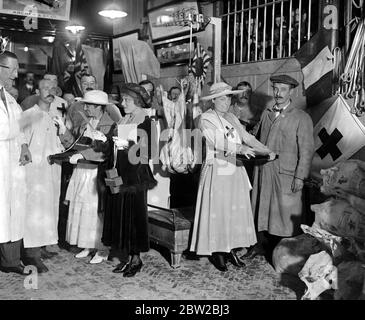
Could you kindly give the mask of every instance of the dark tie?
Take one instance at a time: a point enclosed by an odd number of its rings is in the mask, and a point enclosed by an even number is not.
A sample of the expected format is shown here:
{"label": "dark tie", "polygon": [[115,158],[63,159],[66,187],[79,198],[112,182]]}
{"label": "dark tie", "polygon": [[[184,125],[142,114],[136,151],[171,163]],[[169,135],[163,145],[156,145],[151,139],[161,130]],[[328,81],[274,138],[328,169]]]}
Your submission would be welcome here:
{"label": "dark tie", "polygon": [[275,105],[272,110],[275,112],[277,112],[281,113],[283,110],[283,108],[279,108],[277,107],[279,106]]}
{"label": "dark tie", "polygon": [[6,100],[4,87],[3,86],[0,90],[0,93],[2,101],[4,104],[6,110],[8,113],[8,109]]}

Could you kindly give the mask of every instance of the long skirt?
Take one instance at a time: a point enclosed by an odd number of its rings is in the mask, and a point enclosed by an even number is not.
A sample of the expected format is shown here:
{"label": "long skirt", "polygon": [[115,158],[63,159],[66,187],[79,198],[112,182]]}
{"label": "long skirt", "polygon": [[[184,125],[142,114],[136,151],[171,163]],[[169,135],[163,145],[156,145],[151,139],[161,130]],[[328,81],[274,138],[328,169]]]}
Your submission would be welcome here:
{"label": "long skirt", "polygon": [[76,245],[81,248],[89,248],[104,249],[104,246],[101,241],[103,225],[103,218],[102,214],[98,212],[97,174],[98,169],[96,165],[90,164],[78,164],[74,170],[70,180],[66,195],[66,200],[70,200],[68,222],[67,220],[66,240],[69,244]]}
{"label": "long skirt", "polygon": [[211,163],[204,165],[201,173],[197,199],[194,225],[190,250],[195,252],[200,255],[210,255],[214,252],[230,252],[231,249],[242,247],[249,247],[257,242],[249,194],[251,187],[245,168],[232,165],[232,169],[222,174],[220,171],[222,164],[217,159],[213,159]]}

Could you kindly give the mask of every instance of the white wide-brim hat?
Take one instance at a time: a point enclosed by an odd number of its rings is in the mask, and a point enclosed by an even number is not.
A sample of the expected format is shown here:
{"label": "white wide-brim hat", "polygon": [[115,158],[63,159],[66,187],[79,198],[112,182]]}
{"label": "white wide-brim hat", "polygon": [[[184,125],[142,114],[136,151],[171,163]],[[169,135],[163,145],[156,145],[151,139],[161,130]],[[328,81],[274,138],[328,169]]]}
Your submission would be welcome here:
{"label": "white wide-brim hat", "polygon": [[209,92],[210,94],[201,98],[203,100],[210,100],[221,96],[230,95],[234,95],[242,93],[245,90],[232,90],[232,87],[229,85],[223,82],[217,82],[219,83],[214,83],[210,88]]}
{"label": "white wide-brim hat", "polygon": [[109,101],[108,94],[100,90],[90,90],[85,93],[84,98],[80,99],[81,102],[86,103],[98,105],[106,105],[113,104]]}

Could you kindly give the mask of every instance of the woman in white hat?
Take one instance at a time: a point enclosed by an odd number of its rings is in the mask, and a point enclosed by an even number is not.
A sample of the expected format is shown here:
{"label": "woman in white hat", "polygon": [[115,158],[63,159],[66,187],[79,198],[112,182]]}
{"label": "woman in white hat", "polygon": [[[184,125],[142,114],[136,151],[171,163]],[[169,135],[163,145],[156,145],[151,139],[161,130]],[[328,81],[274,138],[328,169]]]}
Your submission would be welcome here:
{"label": "woman in white hat", "polygon": [[242,93],[242,90],[232,91],[232,87],[225,83],[221,82],[212,85],[210,89],[210,95],[202,98],[204,100],[212,100],[214,107],[201,115],[200,127],[206,143],[206,157],[202,168],[197,199],[194,225],[190,250],[195,252],[199,255],[209,255],[212,263],[219,271],[227,271],[226,261],[227,257],[236,267],[243,267],[244,263],[237,257],[233,249],[243,247],[249,247],[256,243],[256,237],[254,223],[249,194],[251,187],[245,168],[236,164],[236,155],[243,155],[248,158],[253,157],[258,153],[265,155],[270,155],[270,159],[274,158],[275,154],[249,134],[245,130],[236,116],[228,112],[231,102],[231,95]]}
{"label": "woman in white hat", "polygon": [[[94,249],[98,250],[90,262],[92,264],[99,263],[107,259],[109,250],[101,241],[103,226],[103,211],[102,190],[98,181],[98,165],[94,162],[102,162],[104,157],[102,152],[97,150],[95,146],[100,145],[107,140],[107,135],[112,135],[115,126],[114,122],[105,111],[105,107],[109,104],[108,96],[105,92],[98,90],[92,90],[85,93],[85,97],[79,101],[84,102],[84,122],[78,127],[73,129],[79,145],[86,144],[85,148],[72,156],[70,162],[75,165],[68,187],[65,199],[70,201],[66,235],[66,241],[71,245],[76,245],[83,250],[74,256],[77,258],[86,258]],[[78,163],[80,159],[85,160],[93,161],[93,163],[87,162]],[[75,138],[70,141],[74,142]]]}

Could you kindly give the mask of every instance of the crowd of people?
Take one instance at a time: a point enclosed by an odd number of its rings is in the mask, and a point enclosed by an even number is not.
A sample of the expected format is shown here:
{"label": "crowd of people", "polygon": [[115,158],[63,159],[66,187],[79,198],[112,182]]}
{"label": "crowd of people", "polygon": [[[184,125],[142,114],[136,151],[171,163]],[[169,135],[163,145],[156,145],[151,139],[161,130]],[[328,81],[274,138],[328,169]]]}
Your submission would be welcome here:
{"label": "crowd of people", "polygon": [[[56,75],[46,74],[39,83],[36,93],[31,91],[37,86],[29,74],[25,90],[29,93],[19,105],[8,91],[17,77],[18,63],[16,55],[6,51],[0,56],[0,86],[2,100],[0,104],[0,136],[1,154],[0,177],[2,190],[0,198],[0,271],[26,274],[24,266],[31,265],[40,273],[49,271],[44,261],[58,254],[47,250],[47,246],[59,244],[59,224],[61,203],[68,202],[68,211],[64,240],[77,258],[85,258],[91,255],[90,264],[101,263],[107,259],[119,259],[113,273],[122,273],[124,277],[132,277],[144,267],[139,253],[149,251],[147,192],[158,185],[150,166],[153,122],[165,116],[160,94],[154,95],[155,87],[151,81],[122,84],[118,101],[112,101],[111,96],[99,89],[93,75],[84,75],[80,80],[83,97],[75,97],[66,91],[61,99]],[[235,89],[223,82],[213,84],[208,95],[201,99],[212,101],[212,108],[202,113],[197,123],[204,140],[205,156],[200,172],[190,250],[198,255],[206,255],[218,270],[226,272],[228,260],[236,267],[244,267],[243,258],[237,256],[237,248],[250,248],[245,258],[250,258],[269,248],[263,246],[262,233],[274,245],[283,237],[297,236],[303,212],[303,193],[304,179],[308,176],[313,152],[313,125],[309,115],[297,108],[291,99],[298,82],[288,75],[272,75],[271,80],[275,105],[267,109],[260,115],[251,103],[252,87],[248,82],[240,82]],[[118,136],[118,128],[124,125],[144,133],[134,139]],[[244,166],[258,155],[265,156],[267,161],[255,166],[253,177]],[[171,87],[167,98],[177,104],[182,91],[181,87]],[[63,163],[49,161],[50,155],[65,155]],[[69,176],[65,178],[65,161],[73,166]],[[248,161],[236,161],[239,156]]]}

